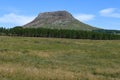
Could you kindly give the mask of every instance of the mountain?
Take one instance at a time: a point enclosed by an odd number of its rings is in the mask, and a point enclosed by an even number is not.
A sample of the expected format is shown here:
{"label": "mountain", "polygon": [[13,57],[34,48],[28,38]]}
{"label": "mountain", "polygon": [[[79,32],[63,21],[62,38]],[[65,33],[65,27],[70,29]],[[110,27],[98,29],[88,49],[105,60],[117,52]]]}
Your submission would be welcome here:
{"label": "mountain", "polygon": [[73,17],[69,12],[65,11],[56,11],[54,12],[47,12],[41,13],[31,22],[23,26],[25,28],[37,28],[41,27],[44,28],[59,29],[67,29],[82,30],[95,30],[99,28],[96,28],[82,22],[81,22]]}

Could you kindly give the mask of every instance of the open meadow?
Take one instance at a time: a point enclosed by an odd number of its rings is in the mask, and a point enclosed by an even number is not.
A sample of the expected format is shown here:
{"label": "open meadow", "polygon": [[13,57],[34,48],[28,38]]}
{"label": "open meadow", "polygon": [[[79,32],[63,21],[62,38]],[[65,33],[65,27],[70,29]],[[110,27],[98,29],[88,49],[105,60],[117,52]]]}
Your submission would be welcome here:
{"label": "open meadow", "polygon": [[13,37],[1,36],[0,39],[0,80],[120,80],[120,40],[91,40],[71,39],[49,38],[44,38],[24,37]]}

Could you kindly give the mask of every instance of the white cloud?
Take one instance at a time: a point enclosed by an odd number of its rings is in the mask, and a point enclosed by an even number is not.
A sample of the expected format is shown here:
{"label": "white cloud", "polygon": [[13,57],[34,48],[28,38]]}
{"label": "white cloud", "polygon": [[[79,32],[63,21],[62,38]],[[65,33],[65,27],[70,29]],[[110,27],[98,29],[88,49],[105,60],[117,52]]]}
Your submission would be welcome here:
{"label": "white cloud", "polygon": [[74,17],[79,20],[82,21],[86,21],[93,20],[95,17],[95,15],[87,14],[77,14],[79,15],[75,15]]}
{"label": "white cloud", "polygon": [[12,24],[17,25],[23,25],[33,20],[35,17],[31,16],[18,15],[14,13],[9,13],[11,14],[6,14],[1,17],[0,18],[0,23]]}
{"label": "white cloud", "polygon": [[99,12],[103,15],[104,15],[113,13],[115,10],[115,8],[106,8],[108,9],[104,9]]}
{"label": "white cloud", "polygon": [[100,15],[103,16],[107,17],[120,18],[120,14],[119,10],[118,10],[115,8],[106,8],[108,9],[104,9],[100,11]]}

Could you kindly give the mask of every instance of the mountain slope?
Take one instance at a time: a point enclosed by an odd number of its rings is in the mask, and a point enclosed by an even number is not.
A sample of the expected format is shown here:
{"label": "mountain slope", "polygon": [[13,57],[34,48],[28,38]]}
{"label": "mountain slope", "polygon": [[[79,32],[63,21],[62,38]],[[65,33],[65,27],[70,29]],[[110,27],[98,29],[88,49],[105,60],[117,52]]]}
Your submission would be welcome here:
{"label": "mountain slope", "polygon": [[49,12],[41,13],[31,22],[23,26],[25,28],[39,28],[40,27],[44,28],[59,29],[67,29],[82,30],[96,30],[97,28],[91,26],[81,22],[74,18],[69,12],[65,11],[56,11],[54,12]]}

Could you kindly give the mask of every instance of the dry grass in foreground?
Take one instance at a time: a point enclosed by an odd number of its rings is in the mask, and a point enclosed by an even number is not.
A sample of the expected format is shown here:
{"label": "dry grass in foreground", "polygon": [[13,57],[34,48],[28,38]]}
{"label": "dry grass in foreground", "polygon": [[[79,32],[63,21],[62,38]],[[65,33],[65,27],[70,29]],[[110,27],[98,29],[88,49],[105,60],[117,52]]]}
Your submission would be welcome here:
{"label": "dry grass in foreground", "polygon": [[120,80],[120,41],[118,40],[110,40],[112,41],[106,40],[107,41],[101,40],[87,40],[67,39],[47,38],[40,38],[20,37],[6,37],[1,36],[0,39],[0,80]]}

